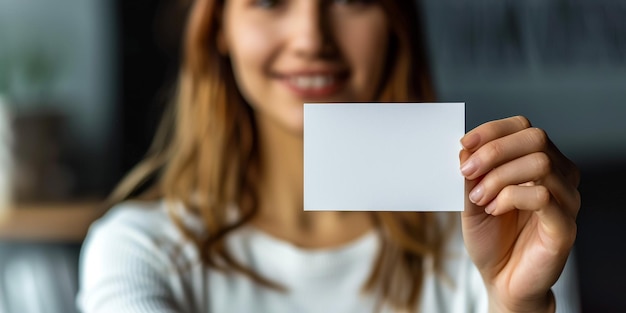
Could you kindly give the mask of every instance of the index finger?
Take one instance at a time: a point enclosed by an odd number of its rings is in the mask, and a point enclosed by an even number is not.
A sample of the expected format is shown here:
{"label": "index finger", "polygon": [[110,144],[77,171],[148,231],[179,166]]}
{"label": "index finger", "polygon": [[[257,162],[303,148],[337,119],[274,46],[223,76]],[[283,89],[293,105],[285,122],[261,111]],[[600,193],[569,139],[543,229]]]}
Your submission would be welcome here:
{"label": "index finger", "polygon": [[515,116],[504,119],[488,122],[481,125],[468,132],[461,140],[461,143],[464,149],[471,152],[475,151],[486,143],[505,136],[515,133],[532,126],[529,120],[522,116]]}

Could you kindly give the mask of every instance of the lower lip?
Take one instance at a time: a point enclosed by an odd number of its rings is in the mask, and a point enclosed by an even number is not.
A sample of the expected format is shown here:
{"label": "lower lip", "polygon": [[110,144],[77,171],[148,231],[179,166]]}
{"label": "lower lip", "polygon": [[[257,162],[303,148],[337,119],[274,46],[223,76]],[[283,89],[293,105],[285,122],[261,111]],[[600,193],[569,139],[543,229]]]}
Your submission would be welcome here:
{"label": "lower lip", "polygon": [[344,83],[345,79],[341,78],[335,78],[334,82],[321,88],[309,89],[303,89],[298,86],[294,84],[288,79],[282,79],[283,84],[292,92],[301,98],[305,99],[312,100],[330,97],[335,94],[340,90]]}

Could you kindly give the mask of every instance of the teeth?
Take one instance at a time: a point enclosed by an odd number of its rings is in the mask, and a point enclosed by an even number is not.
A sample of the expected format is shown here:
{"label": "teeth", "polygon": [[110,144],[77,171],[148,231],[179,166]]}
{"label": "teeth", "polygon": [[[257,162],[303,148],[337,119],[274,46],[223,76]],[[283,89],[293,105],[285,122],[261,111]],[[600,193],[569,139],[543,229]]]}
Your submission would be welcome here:
{"label": "teeth", "polygon": [[290,78],[291,83],[301,89],[320,89],[325,87],[334,83],[334,78],[329,75],[312,75],[306,76],[297,76]]}

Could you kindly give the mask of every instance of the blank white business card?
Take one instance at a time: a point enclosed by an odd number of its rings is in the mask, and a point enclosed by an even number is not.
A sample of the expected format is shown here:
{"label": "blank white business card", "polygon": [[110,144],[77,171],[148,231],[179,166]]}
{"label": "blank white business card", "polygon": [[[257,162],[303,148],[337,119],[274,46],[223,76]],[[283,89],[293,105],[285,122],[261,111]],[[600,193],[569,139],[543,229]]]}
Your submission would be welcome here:
{"label": "blank white business card", "polygon": [[462,211],[464,203],[464,179],[460,173],[458,156],[461,148],[459,141],[465,132],[465,103],[328,103],[324,104],[304,104],[304,210],[311,211]]}

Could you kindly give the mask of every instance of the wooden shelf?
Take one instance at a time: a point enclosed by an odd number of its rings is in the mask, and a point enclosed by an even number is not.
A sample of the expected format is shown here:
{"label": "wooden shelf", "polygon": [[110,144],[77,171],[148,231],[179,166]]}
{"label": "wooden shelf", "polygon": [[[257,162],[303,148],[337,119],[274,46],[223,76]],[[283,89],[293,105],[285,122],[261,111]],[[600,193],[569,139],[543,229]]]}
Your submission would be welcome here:
{"label": "wooden shelf", "polygon": [[81,243],[85,237],[91,223],[104,214],[105,210],[101,202],[94,201],[92,202],[79,202],[63,204],[21,205],[11,208],[0,209],[0,241],[11,242],[52,243]]}

